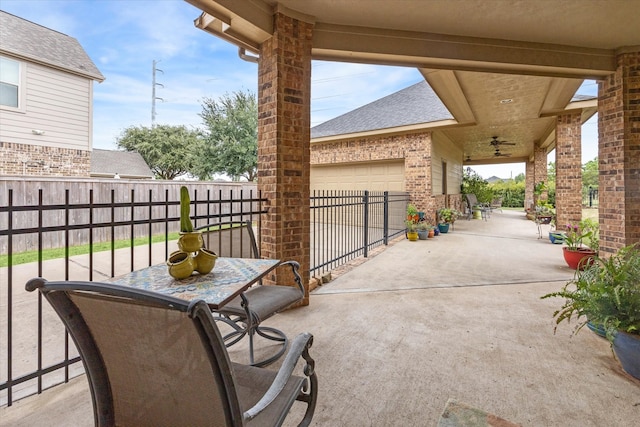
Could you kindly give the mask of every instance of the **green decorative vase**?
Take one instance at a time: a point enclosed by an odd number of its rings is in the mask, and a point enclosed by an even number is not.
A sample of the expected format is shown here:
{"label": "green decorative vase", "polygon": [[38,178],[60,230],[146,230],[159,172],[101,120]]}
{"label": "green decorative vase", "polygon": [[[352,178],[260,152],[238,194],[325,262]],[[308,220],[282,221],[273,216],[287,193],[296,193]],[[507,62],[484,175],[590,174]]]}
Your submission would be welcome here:
{"label": "green decorative vase", "polygon": [[169,270],[169,274],[173,277],[178,280],[183,279],[190,277],[195,270],[195,262],[193,257],[189,253],[181,251],[177,251],[172,253],[167,261],[167,265]]}
{"label": "green decorative vase", "polygon": [[207,274],[213,270],[217,257],[216,253],[205,248],[201,248],[195,257],[195,270],[201,274]]}
{"label": "green decorative vase", "polygon": [[181,251],[190,253],[199,251],[203,247],[204,243],[203,238],[201,232],[180,232],[180,236],[178,240],[178,246]]}

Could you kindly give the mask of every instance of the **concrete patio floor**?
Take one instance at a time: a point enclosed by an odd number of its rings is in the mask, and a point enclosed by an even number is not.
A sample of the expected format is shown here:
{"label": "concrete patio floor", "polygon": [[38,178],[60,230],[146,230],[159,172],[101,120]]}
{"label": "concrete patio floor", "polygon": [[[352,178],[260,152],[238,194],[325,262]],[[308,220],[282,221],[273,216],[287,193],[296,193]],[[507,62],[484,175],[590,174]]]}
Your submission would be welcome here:
{"label": "concrete patio floor", "polygon": [[[320,384],[318,402],[312,426],[436,426],[446,403],[451,398],[523,426],[610,426],[625,427],[637,426],[640,419],[640,382],[622,371],[607,342],[587,329],[570,338],[573,325],[561,325],[554,336],[553,311],[561,305],[561,300],[540,300],[540,296],[559,289],[574,275],[564,262],[561,247],[538,237],[536,225],[526,220],[522,211],[495,212],[489,220],[458,220],[453,231],[430,240],[414,242],[400,240],[358,266],[345,269],[330,282],[312,292],[310,306],[287,311],[268,320],[266,324],[282,329],[292,336],[304,330],[314,334],[314,344],[310,352],[315,361]],[[69,383],[0,408],[0,426],[89,426],[94,422],[86,380],[83,375]],[[296,425],[301,409],[296,407],[285,425]],[[245,348],[230,348],[232,359],[242,359]]]}

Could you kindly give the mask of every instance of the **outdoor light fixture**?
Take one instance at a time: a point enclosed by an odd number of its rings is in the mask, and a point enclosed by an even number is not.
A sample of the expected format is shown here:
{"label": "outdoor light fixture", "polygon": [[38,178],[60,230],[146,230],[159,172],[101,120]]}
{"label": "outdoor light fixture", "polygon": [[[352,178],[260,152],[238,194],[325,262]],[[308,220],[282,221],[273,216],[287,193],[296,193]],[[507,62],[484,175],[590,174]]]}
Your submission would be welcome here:
{"label": "outdoor light fixture", "polygon": [[33,131],[32,129],[32,133],[36,135],[44,135],[45,133],[46,132],[42,130],[38,130],[34,129]]}
{"label": "outdoor light fixture", "polygon": [[504,100],[500,100],[500,104],[508,104],[513,102],[513,99],[502,99]]}

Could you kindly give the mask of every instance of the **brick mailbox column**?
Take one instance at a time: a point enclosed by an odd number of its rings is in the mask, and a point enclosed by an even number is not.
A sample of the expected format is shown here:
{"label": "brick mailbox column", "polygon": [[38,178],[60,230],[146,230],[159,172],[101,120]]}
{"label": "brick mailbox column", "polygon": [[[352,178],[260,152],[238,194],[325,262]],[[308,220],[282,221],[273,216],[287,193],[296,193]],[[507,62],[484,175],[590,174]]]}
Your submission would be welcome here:
{"label": "brick mailbox column", "polygon": [[[262,257],[298,261],[306,293],[304,304],[308,304],[308,293],[310,258],[310,129],[311,53],[312,25],[277,12],[274,16],[274,35],[261,46],[258,76],[258,187],[267,200],[266,207],[268,211],[262,218],[261,253]],[[269,280],[281,282],[272,275]],[[277,274],[286,274],[283,270]]]}
{"label": "brick mailbox column", "polygon": [[566,224],[576,224],[582,219],[582,181],[581,136],[581,112],[576,112],[558,116],[556,126],[556,199],[557,229],[563,231]]}
{"label": "brick mailbox column", "polygon": [[617,56],[617,71],[598,83],[599,185],[600,253],[613,253],[620,248],[640,241],[640,52],[626,52]]}

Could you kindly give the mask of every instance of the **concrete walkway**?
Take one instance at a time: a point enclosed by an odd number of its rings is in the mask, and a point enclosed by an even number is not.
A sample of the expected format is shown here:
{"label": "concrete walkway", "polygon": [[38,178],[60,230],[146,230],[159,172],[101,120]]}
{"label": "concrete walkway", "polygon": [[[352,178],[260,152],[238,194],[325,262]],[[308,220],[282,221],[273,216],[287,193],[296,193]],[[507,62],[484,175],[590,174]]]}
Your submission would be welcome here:
{"label": "concrete walkway", "polygon": [[[585,329],[571,338],[572,325],[561,325],[554,336],[553,311],[560,306],[561,300],[540,300],[540,296],[559,289],[574,274],[563,261],[561,247],[539,238],[535,224],[525,219],[523,212],[495,212],[489,220],[459,220],[452,232],[426,241],[410,242],[402,239],[355,268],[347,269],[311,294],[311,305],[281,313],[267,322],[291,335],[307,330],[315,336],[312,350],[320,383],[318,404],[312,426],[435,426],[448,400],[453,399],[524,426],[599,426],[635,427],[640,419],[640,382],[623,372],[613,356],[608,342]],[[84,426],[92,424],[92,410],[84,376],[71,383],[14,403],[13,407],[0,409],[0,426]],[[246,351],[232,347],[231,357],[240,361]],[[286,425],[296,425],[300,408],[295,408]]]}

